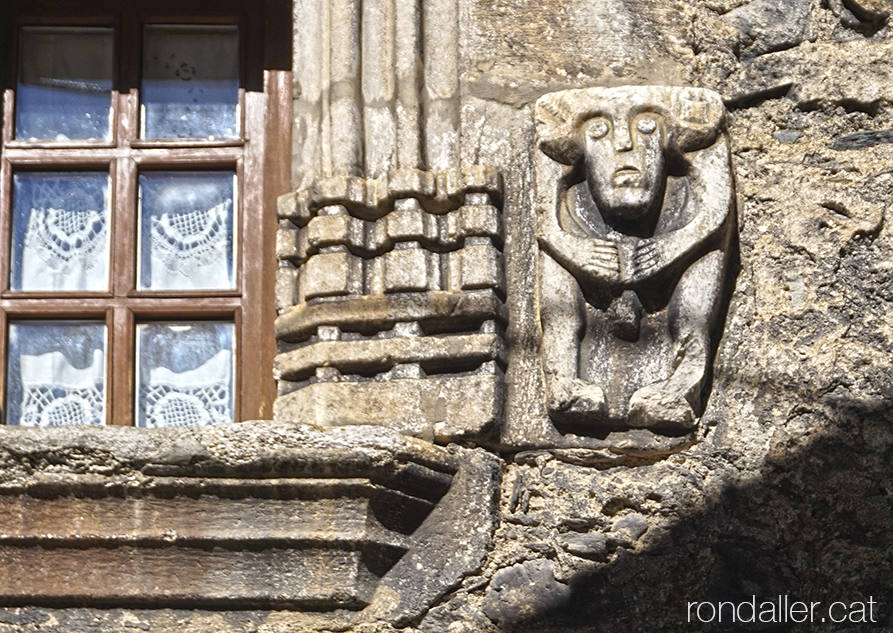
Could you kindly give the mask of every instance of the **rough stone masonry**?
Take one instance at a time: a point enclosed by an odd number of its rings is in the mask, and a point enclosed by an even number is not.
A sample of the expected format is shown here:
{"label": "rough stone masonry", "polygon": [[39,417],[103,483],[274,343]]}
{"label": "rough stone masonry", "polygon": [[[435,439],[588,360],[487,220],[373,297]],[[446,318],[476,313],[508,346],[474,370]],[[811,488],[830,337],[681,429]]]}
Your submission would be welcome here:
{"label": "rough stone masonry", "polygon": [[[293,192],[279,200],[280,219],[275,420],[199,430],[125,433],[120,429],[25,432],[0,426],[0,567],[30,572],[0,578],[0,633],[54,631],[453,633],[731,630],[893,631],[893,242],[887,223],[893,192],[893,31],[890,0],[294,0]],[[845,609],[812,621],[719,622],[687,605],[779,601],[845,605]],[[127,585],[135,561],[145,570],[183,568],[162,585]],[[220,531],[174,522],[192,507],[219,518]],[[81,522],[101,506],[116,523]],[[95,570],[121,579],[112,592]]]}

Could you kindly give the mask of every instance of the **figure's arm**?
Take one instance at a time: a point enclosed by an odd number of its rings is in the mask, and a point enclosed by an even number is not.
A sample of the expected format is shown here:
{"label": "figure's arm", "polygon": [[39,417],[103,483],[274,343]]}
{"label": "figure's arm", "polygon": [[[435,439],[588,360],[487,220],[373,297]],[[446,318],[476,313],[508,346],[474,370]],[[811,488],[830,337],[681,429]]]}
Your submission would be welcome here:
{"label": "figure's arm", "polygon": [[732,207],[732,185],[728,143],[724,136],[711,147],[698,151],[693,157],[691,169],[692,181],[692,199],[690,203],[698,205],[696,214],[686,226],[667,233],[638,241],[633,258],[633,275],[629,281],[638,282],[651,277],[679,261],[691,256],[700,246],[724,227]]}
{"label": "figure's arm", "polygon": [[538,241],[541,247],[566,269],[574,275],[582,285],[588,287],[609,285],[618,283],[620,279],[620,264],[617,245],[611,241],[574,235],[566,231],[559,226],[555,209],[540,206],[537,211],[538,231]]}

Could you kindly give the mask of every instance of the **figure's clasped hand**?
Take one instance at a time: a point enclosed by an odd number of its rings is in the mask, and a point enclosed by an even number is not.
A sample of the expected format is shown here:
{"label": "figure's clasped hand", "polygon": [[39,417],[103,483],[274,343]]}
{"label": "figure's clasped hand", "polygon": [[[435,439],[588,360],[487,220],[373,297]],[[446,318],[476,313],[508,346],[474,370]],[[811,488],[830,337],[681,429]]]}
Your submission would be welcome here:
{"label": "figure's clasped hand", "polygon": [[587,278],[607,283],[617,283],[620,279],[620,260],[617,245],[610,241],[595,239],[587,239],[586,247],[580,259],[580,264],[582,271]]}
{"label": "figure's clasped hand", "polygon": [[633,267],[632,282],[638,282],[647,279],[659,271],[663,268],[664,259],[663,252],[657,240],[653,239],[645,239],[640,241],[636,244],[633,259]]}

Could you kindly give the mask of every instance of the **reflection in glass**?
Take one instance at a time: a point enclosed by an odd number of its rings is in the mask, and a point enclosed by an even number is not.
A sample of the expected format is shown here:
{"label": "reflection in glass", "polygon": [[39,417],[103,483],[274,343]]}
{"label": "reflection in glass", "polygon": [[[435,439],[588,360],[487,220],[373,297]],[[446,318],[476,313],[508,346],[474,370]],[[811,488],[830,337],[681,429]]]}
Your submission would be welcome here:
{"label": "reflection in glass", "polygon": [[100,291],[108,289],[109,218],[109,174],[92,172],[26,172],[13,175],[13,249],[10,285],[12,290],[35,291]]}
{"label": "reflection in glass", "polygon": [[233,138],[238,136],[239,43],[238,30],[236,26],[187,26],[153,25],[144,27],[143,75],[141,87],[143,138]]}
{"label": "reflection in glass", "polygon": [[232,172],[149,172],[140,175],[140,223],[139,288],[157,290],[201,290],[234,288],[233,261],[234,230],[233,211],[235,176]]}
{"label": "reflection in glass", "polygon": [[49,426],[79,424],[103,424],[105,417],[105,352],[106,328],[103,322],[75,321],[20,321],[9,324],[7,424],[29,426]]}
{"label": "reflection in glass", "polygon": [[109,140],[111,136],[111,93],[112,87],[114,30],[107,28],[39,27],[21,27],[20,32],[20,58],[15,108],[15,138],[25,140]]}
{"label": "reflection in glass", "polygon": [[146,323],[137,326],[137,367],[138,401],[136,418],[138,426],[151,428],[169,426],[203,426],[233,421],[233,324],[220,322],[179,322],[175,323]]}

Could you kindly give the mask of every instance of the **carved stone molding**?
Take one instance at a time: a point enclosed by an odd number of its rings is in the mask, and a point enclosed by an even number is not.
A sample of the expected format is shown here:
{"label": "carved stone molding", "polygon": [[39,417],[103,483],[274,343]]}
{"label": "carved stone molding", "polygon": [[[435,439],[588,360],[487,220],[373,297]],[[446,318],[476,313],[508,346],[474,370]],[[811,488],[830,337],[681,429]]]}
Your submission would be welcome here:
{"label": "carved stone molding", "polygon": [[324,432],[309,426],[256,422],[185,431],[74,427],[42,429],[0,428],[0,606],[202,609],[272,611],[297,626],[326,627],[379,618],[399,621],[416,617],[455,582],[476,569],[487,550],[494,525],[497,460],[482,451],[448,450],[380,428],[352,427]]}
{"label": "carved stone molding", "polygon": [[399,170],[373,180],[354,177],[329,178],[280,200],[279,287],[280,315],[275,324],[280,347],[275,368],[281,391],[274,412],[276,419],[310,421],[325,426],[348,424],[383,424],[407,434],[439,441],[495,439],[502,418],[506,356],[504,333],[506,320],[501,207],[503,188],[500,172],[484,166],[442,171]]}
{"label": "carved stone molding", "polygon": [[[534,444],[562,447],[609,447],[635,453],[670,451],[689,443],[701,414],[720,314],[729,252],[735,230],[733,181],[722,101],[717,93],[702,89],[653,86],[569,90],[546,95],[537,102],[537,194],[539,307],[542,331],[541,358],[545,381],[545,401],[552,429],[532,433]],[[510,442],[524,444],[523,430],[515,429]]]}

